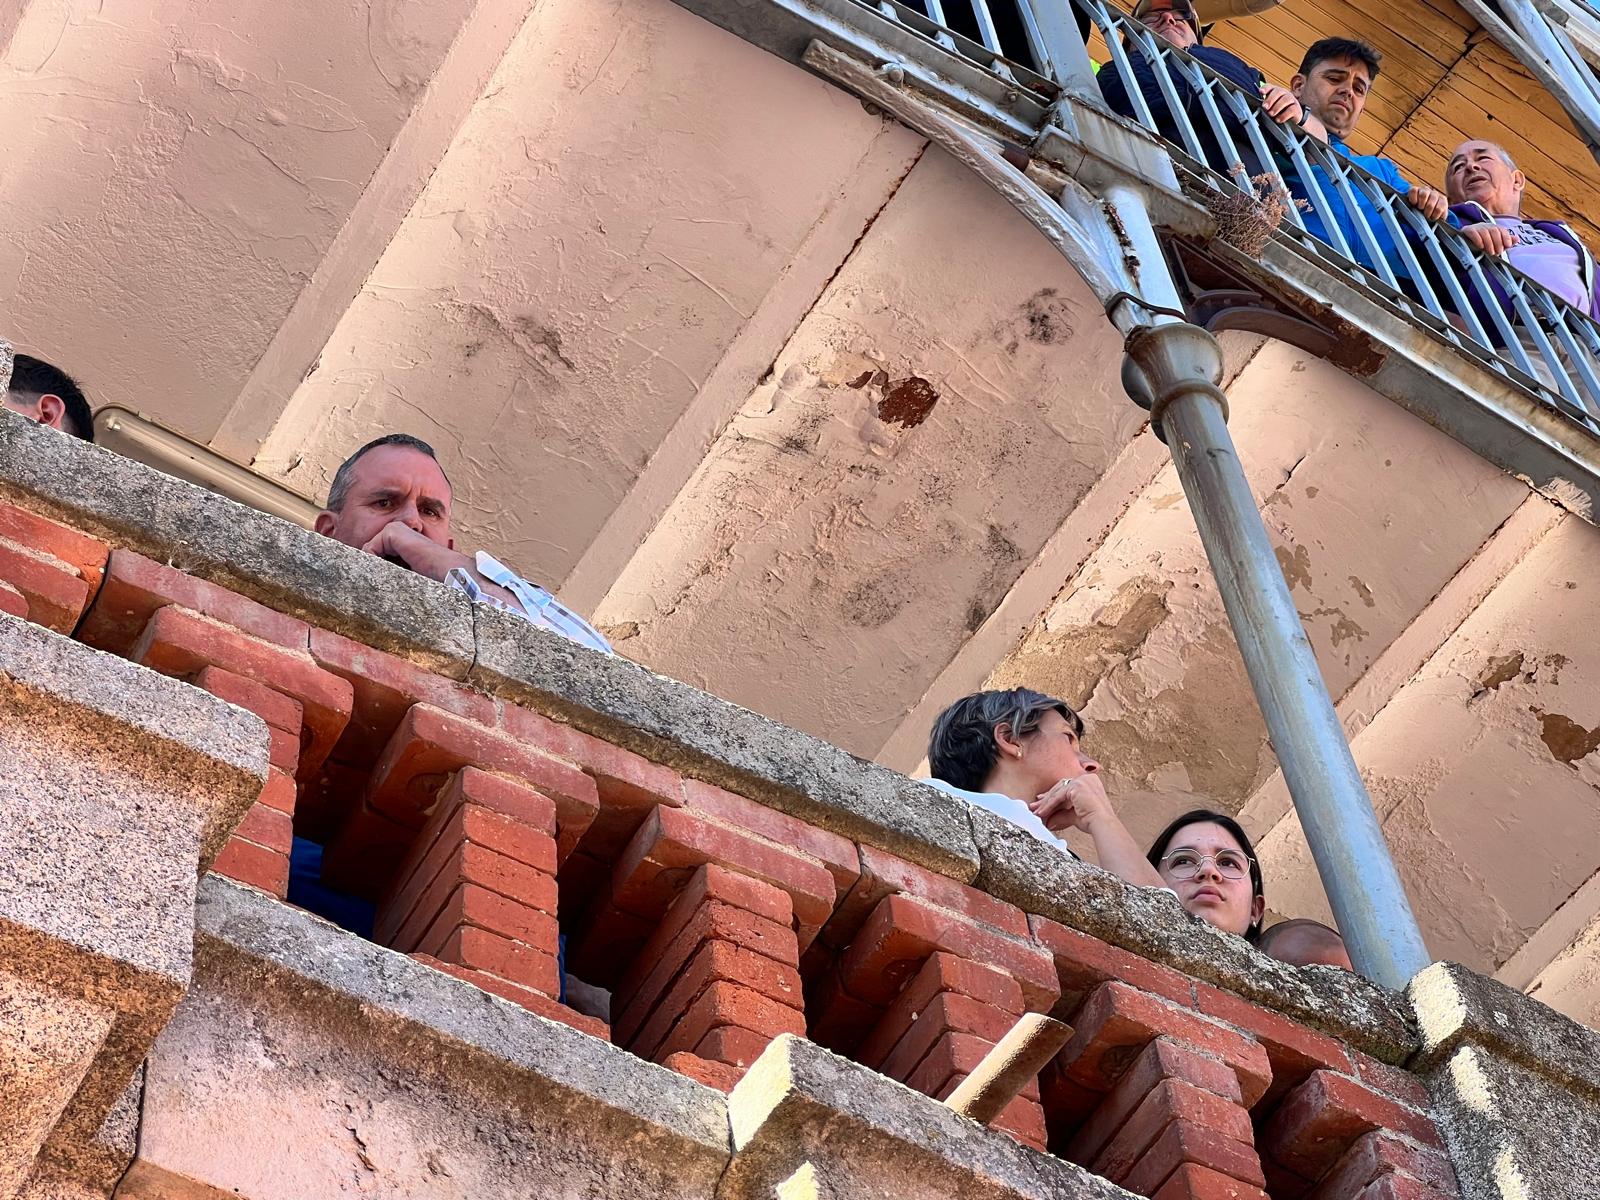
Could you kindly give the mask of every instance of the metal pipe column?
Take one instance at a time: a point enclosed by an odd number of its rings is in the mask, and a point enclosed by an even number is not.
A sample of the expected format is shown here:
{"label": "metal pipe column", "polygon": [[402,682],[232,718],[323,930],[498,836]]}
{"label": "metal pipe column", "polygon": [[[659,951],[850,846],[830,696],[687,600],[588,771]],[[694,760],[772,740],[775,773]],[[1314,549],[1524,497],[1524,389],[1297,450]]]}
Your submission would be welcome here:
{"label": "metal pipe column", "polygon": [[1125,342],[1128,356],[1148,386],[1153,418],[1163,432],[1209,559],[1258,702],[1336,918],[1356,968],[1379,983],[1399,989],[1430,960],[1402,884],[1267,535],[1226,425],[1226,398],[1218,386],[1222,365],[1220,347],[1209,333],[1191,324],[1175,323],[1134,328]]}

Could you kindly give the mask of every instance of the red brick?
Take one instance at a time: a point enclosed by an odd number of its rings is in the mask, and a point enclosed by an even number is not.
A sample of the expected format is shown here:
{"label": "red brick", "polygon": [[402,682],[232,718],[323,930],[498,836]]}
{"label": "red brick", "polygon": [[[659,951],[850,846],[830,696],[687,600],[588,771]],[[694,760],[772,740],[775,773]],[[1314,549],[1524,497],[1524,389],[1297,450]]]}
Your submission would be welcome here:
{"label": "red brick", "polygon": [[25,620],[29,618],[29,605],[27,599],[16,588],[0,579],[0,612]]}
{"label": "red brick", "polygon": [[1039,1151],[1044,1151],[1048,1139],[1042,1109],[1036,1100],[1019,1097],[1011,1102],[991,1123],[992,1127]]}
{"label": "red brick", "polygon": [[[802,1013],[803,1005],[799,992],[798,972],[746,949],[716,940],[703,943],[652,1009],[648,1003],[631,1003],[623,1021],[613,1022],[617,1042],[628,1046],[643,1057],[648,1057],[693,1007],[703,992],[716,983],[735,984]],[[685,1043],[694,1050],[697,1043]]]}
{"label": "red brick", "polygon": [[834,899],[833,879],[819,863],[688,810],[658,807],[646,819],[614,868],[610,901],[618,909],[650,918],[663,911],[694,869],[711,862],[759,879],[785,891],[791,898],[800,948],[805,949],[832,911]]}
{"label": "red brick", "polygon": [[293,833],[292,820],[286,814],[262,804],[258,801],[248,811],[235,832],[235,836],[288,857],[292,847]]}
{"label": "red brick", "polygon": [[1269,1200],[1267,1194],[1255,1187],[1201,1165],[1185,1162],[1155,1194],[1154,1200]]}
{"label": "red brick", "polygon": [[751,1031],[734,1026],[722,1026],[710,1031],[695,1048],[695,1053],[701,1057],[743,1069],[752,1064],[770,1043],[770,1039]]}
{"label": "red brick", "polygon": [[1221,1061],[1169,1037],[1159,1037],[1147,1045],[1067,1145],[1064,1156],[1081,1164],[1090,1163],[1150,1093],[1164,1080],[1179,1080],[1213,1094],[1243,1112],[1240,1086],[1234,1071]]}
{"label": "red brick", "polygon": [[212,866],[213,872],[260,889],[282,899],[286,895],[289,866],[288,856],[235,837],[230,839],[223,847]]}
{"label": "red brick", "polygon": [[100,586],[110,549],[107,542],[10,504],[0,503],[0,537],[24,547],[56,558],[76,569],[92,595]]}
{"label": "red brick", "polygon": [[[736,983],[803,1012],[803,998],[797,969],[735,944],[718,940],[702,942],[663,993],[651,988],[630,999],[620,1015],[614,1015],[613,1027],[619,1044],[629,1044],[637,1034],[647,1040],[651,1026],[661,1019],[676,1020],[703,989],[715,980]],[[656,1031],[657,1042],[662,1031]]]}
{"label": "red brick", "polygon": [[0,539],[0,580],[8,584],[27,601],[28,619],[64,635],[71,635],[91,597],[88,585],[70,564]]}
{"label": "red brick", "polygon": [[1429,1111],[1432,1107],[1432,1099],[1426,1088],[1418,1078],[1403,1068],[1388,1064],[1352,1048],[1348,1052],[1354,1064],[1357,1078],[1377,1090],[1421,1111]]}
{"label": "red brick", "polygon": [[1403,1176],[1389,1175],[1378,1180],[1360,1194],[1360,1200],[1455,1200],[1454,1193],[1441,1192]]}
{"label": "red brick", "polygon": [[1107,980],[1118,980],[1186,1006],[1193,1006],[1195,982],[1189,977],[1046,918],[1030,915],[1029,920],[1034,938],[1054,956],[1063,996],[1069,998],[1081,996]]}
{"label": "red brick", "polygon": [[410,957],[434,969],[474,985],[485,991],[509,1000],[544,1018],[564,1023],[577,1030],[605,1041],[611,1040],[609,1026],[603,1021],[577,1012],[540,993],[487,973],[443,961],[423,953],[414,953]]}
{"label": "red brick", "polygon": [[732,983],[716,982],[708,986],[673,1025],[659,1045],[648,1049],[649,1056],[660,1060],[682,1050],[691,1050],[713,1029],[723,1026],[735,1026],[771,1038],[787,1033],[805,1036],[804,1016],[796,1010],[751,990]]}
{"label": "red brick", "polygon": [[558,845],[562,858],[573,849],[597,810],[598,800],[593,781],[572,765],[520,745],[498,731],[428,705],[418,704],[408,711],[374,767],[366,799],[367,805],[403,824],[421,828],[449,775],[469,766],[510,775],[549,797],[555,804],[559,830]]}
{"label": "red brick", "polygon": [[554,800],[522,783],[469,766],[461,769],[447,782],[436,803],[438,809],[450,809],[463,802],[501,814],[551,837],[556,837],[559,827]]}
{"label": "red brick", "polygon": [[1253,1144],[1253,1132],[1248,1113],[1243,1107],[1178,1080],[1169,1079],[1161,1082],[1150,1092],[1096,1156],[1090,1169],[1096,1174],[1115,1181],[1126,1177],[1172,1120],[1180,1120],[1204,1128],[1247,1146]]}
{"label": "red brick", "polygon": [[1024,939],[1032,938],[1027,915],[1019,909],[972,888],[918,866],[885,851],[862,844],[859,848],[860,878],[840,903],[834,920],[829,923],[828,941],[840,948],[850,941],[883,899],[891,895],[902,894],[929,901],[981,925],[986,925]]}
{"label": "red brick", "polygon": [[309,651],[320,667],[351,682],[353,695],[351,718],[332,756],[341,761],[367,769],[377,758],[409,709],[419,702],[487,726],[497,720],[497,705],[491,698],[398,657],[317,627],[309,632]]}
{"label": "red brick", "polygon": [[1109,1090],[1146,1044],[1163,1034],[1189,1044],[1228,1063],[1238,1077],[1244,1104],[1251,1107],[1268,1089],[1272,1071],[1264,1049],[1251,1038],[1227,1026],[1119,982],[1107,982],[1091,993],[1073,1018],[1076,1032],[1057,1060],[1071,1079],[1090,1089]]}
{"label": "red brick", "polygon": [[[994,1046],[987,1040],[963,1033],[948,1033],[938,1041],[905,1083],[914,1090],[939,1099],[947,1098],[959,1082],[973,1071]],[[1039,1099],[1038,1080],[1031,1080],[1019,1093],[1021,1097],[1035,1102]]]}
{"label": "red brick", "polygon": [[1128,1190],[1147,1197],[1156,1192],[1183,1163],[1205,1166],[1258,1188],[1265,1184],[1258,1156],[1252,1147],[1207,1128],[1182,1120],[1170,1122],[1137,1163],[1119,1182]]}
{"label": "red brick", "polygon": [[952,992],[969,997],[1015,1017],[1024,1011],[1021,989],[1014,979],[997,970],[940,951],[929,956],[917,974],[895,998],[855,1056],[864,1065],[877,1069],[902,1035],[941,992]]}
{"label": "red brick", "polygon": [[206,666],[194,678],[195,685],[226,701],[259,715],[270,727],[289,732],[298,737],[303,725],[303,708],[300,702],[265,685],[215,666]]}
{"label": "red brick", "polygon": [[689,1052],[677,1052],[664,1059],[662,1065],[700,1083],[723,1092],[731,1092],[743,1074],[743,1069],[720,1062],[706,1059]]}
{"label": "red brick", "polygon": [[881,901],[846,951],[841,962],[841,975],[845,988],[856,997],[882,1007],[891,1002],[903,983],[918,971],[930,953],[940,950],[995,967],[1018,981],[1029,1011],[1048,1011],[1057,996],[1059,987],[1052,958],[1037,945],[1008,935],[908,894],[893,894]]}
{"label": "red brick", "polygon": [[1358,1137],[1377,1128],[1399,1132],[1436,1149],[1443,1149],[1439,1136],[1430,1119],[1352,1078],[1327,1071],[1315,1071],[1305,1082],[1288,1094],[1265,1127],[1260,1140],[1262,1152],[1306,1179],[1317,1180],[1338,1160]]}
{"label": "red brick", "polygon": [[513,737],[576,764],[594,779],[600,799],[600,810],[586,837],[586,850],[610,860],[626,845],[646,816],[657,806],[679,807],[682,803],[681,779],[675,770],[523,707],[507,703],[502,705],[502,724]]}
{"label": "red brick", "polygon": [[645,951],[639,954],[632,968],[613,992],[616,1011],[628,1016],[630,1029],[635,1028],[680,971],[707,941],[726,943],[768,959],[782,967],[793,970],[796,962],[793,930],[748,912],[710,899],[694,907],[687,920],[667,942],[653,935]]}
{"label": "red brick", "polygon": [[938,1039],[948,1032],[968,1033],[996,1044],[1016,1024],[1017,1016],[955,993],[941,993],[904,1031],[877,1069],[891,1078],[902,1080],[910,1076]]}
{"label": "red brick", "polygon": [[443,941],[433,957],[487,973],[553,997],[560,995],[561,979],[558,960],[555,955],[481,929],[468,926],[458,929]]}
{"label": "red brick", "polygon": [[463,882],[481,886],[505,898],[555,917],[556,889],[553,875],[459,836],[442,835],[415,868],[402,878],[393,898],[380,905],[374,929],[374,940],[391,945],[406,928],[418,936],[434,916],[423,907],[429,897],[438,897],[455,884]]}
{"label": "red brick", "polygon": [[318,668],[306,652],[294,652],[183,608],[168,606],[156,611],[130,653],[133,659],[165,674],[190,679],[211,664],[289,695],[302,703],[307,736],[303,737],[299,776],[304,779],[320,765],[347,722],[352,698],[349,683]]}
{"label": "red brick", "polygon": [[1310,1200],[1355,1200],[1367,1186],[1388,1174],[1400,1174],[1448,1194],[1456,1194],[1458,1185],[1452,1164],[1446,1156],[1397,1135],[1384,1131],[1373,1131],[1358,1138],[1315,1188]]}
{"label": "red brick", "polygon": [[836,901],[853,887],[861,873],[861,851],[849,839],[727,790],[699,780],[684,778],[682,782],[683,806],[706,814],[726,824],[746,830],[777,844],[791,847],[820,862],[834,878]]}
{"label": "red brick", "polygon": [[301,752],[301,739],[298,732],[293,733],[268,725],[269,747],[269,762],[272,767],[292,774],[297,771]]}
{"label": "red brick", "polygon": [[[558,928],[554,918],[471,884],[460,884],[451,891],[442,908],[427,929],[410,947],[425,953],[436,954],[455,932],[465,926],[481,928],[554,955],[558,944]],[[398,935],[397,946],[403,949],[409,938],[409,926]]]}
{"label": "red brick", "polygon": [[122,548],[112,551],[105,579],[79,634],[80,639],[98,648],[128,656],[156,611],[173,604],[241,631],[257,639],[300,652],[308,650],[309,629],[306,623],[271,609],[244,596]]}
{"label": "red brick", "polygon": [[1252,1035],[1265,1049],[1272,1066],[1273,1080],[1267,1098],[1268,1104],[1301,1081],[1314,1070],[1327,1069],[1349,1073],[1353,1067],[1344,1046],[1337,1040],[1232,994],[1203,983],[1196,986],[1198,1005],[1201,1012],[1224,1021]]}
{"label": "red brick", "polygon": [[258,804],[293,817],[295,811],[296,795],[296,785],[292,776],[284,771],[270,769],[267,783],[257,800]]}

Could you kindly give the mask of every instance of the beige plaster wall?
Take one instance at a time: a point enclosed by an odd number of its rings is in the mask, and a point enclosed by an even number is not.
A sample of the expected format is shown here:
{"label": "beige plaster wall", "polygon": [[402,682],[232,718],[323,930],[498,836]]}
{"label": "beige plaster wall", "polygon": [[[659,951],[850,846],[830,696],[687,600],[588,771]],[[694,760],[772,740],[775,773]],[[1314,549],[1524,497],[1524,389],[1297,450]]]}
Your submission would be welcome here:
{"label": "beige plaster wall", "polygon": [[7,131],[4,169],[0,171],[0,310],[17,348],[57,360],[81,377],[94,400],[149,410],[188,434],[207,440],[336,235],[473,5],[467,0],[359,0],[28,0],[0,23],[0,122]]}
{"label": "beige plaster wall", "polygon": [[861,753],[875,753],[942,666],[987,618],[1040,547],[1140,428],[1143,414],[1119,395],[1115,332],[1062,258],[1043,253],[1035,231],[954,161],[931,152],[914,169],[597,610],[606,626],[627,630],[624,652]]}

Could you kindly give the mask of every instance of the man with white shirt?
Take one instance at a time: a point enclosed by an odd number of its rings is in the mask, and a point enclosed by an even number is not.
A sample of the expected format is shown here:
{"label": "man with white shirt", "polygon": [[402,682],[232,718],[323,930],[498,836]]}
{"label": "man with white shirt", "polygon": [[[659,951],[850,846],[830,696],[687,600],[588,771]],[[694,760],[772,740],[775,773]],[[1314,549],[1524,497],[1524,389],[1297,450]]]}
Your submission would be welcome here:
{"label": "man with white shirt", "polygon": [[1154,887],[1166,886],[1114,811],[1098,774],[1100,765],[1082,751],[1083,718],[1064,702],[1028,688],[978,692],[955,702],[940,715],[931,731],[928,757],[933,785],[1000,815],[1069,854],[1073,853],[1059,837],[1069,828],[1081,829],[1093,840],[1099,865],[1130,883]]}
{"label": "man with white shirt", "polygon": [[471,557],[456,550],[450,528],[452,489],[432,447],[414,436],[397,432],[373,440],[355,452],[336,472],[325,509],[315,518],[315,531],[466,592],[474,600],[490,603],[591,648],[611,654],[609,642],[585,620],[560,603],[548,591],[521,578],[483,550]]}
{"label": "man with white shirt", "polygon": [[[1522,218],[1521,207],[1526,181],[1509,154],[1494,142],[1478,139],[1458,145],[1447,165],[1445,180],[1450,220],[1483,253],[1503,257],[1516,269],[1585,314],[1600,319],[1600,285],[1593,256],[1565,221]],[[1490,278],[1496,301],[1515,319],[1511,301]],[[1468,279],[1469,294],[1481,303]]]}

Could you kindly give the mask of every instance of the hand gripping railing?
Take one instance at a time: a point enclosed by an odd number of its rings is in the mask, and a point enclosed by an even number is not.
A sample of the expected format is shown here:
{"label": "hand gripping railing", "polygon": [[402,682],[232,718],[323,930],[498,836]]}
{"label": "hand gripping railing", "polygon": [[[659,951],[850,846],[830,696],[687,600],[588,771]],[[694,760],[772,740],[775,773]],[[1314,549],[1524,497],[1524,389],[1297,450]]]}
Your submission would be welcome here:
{"label": "hand gripping railing", "polygon": [[[1116,72],[1124,81],[1132,118],[1168,143],[1218,188],[1259,194],[1262,175],[1270,192],[1282,184],[1288,195],[1281,231],[1299,245],[1448,342],[1467,351],[1590,432],[1600,436],[1600,325],[1498,257],[1483,255],[1453,227],[1424,218],[1395,190],[1300,128],[1274,122],[1254,97],[1101,0],[1070,0],[1080,28],[1098,28],[1110,56],[1101,72]],[[1009,79],[1031,87],[1048,56],[1039,32],[1044,5],[1065,6],[1069,0],[860,0],[868,6]],[[1135,60],[1147,65],[1162,99],[1158,114],[1136,81]],[[1313,213],[1321,235],[1306,227]]]}

